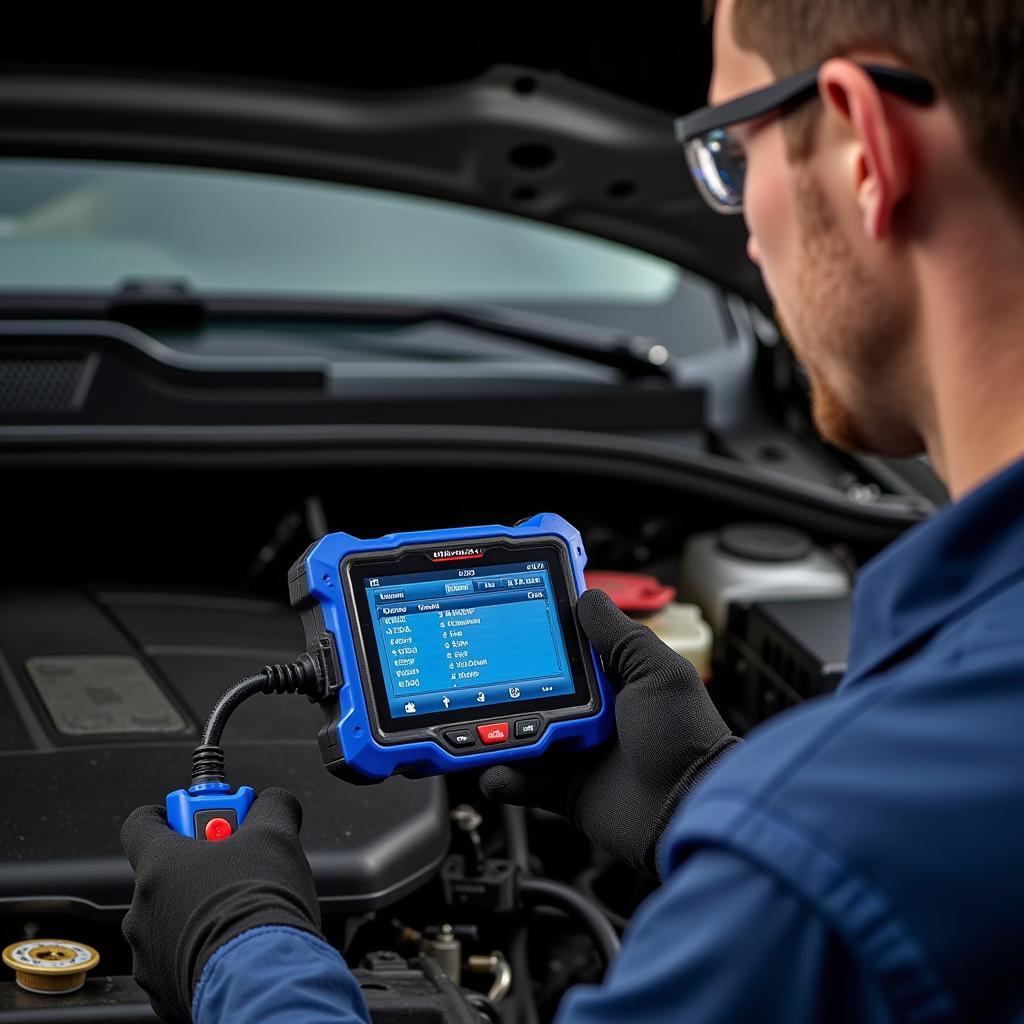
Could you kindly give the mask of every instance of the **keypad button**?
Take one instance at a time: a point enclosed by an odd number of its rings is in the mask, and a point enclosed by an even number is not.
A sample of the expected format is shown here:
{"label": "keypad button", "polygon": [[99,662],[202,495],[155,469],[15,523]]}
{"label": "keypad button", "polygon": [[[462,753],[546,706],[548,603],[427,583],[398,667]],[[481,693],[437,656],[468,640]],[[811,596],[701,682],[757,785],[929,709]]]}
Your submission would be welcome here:
{"label": "keypad button", "polygon": [[501,722],[477,726],[476,729],[481,740],[485,745],[489,745],[507,742],[509,735],[509,726],[507,722]]}
{"label": "keypad button", "polygon": [[476,739],[471,728],[467,727],[465,728],[449,730],[444,733],[445,740],[454,748],[462,748],[471,747],[476,745]]}
{"label": "keypad button", "polygon": [[515,722],[514,729],[514,735],[516,739],[530,739],[535,738],[539,735],[541,723],[539,718],[533,717],[521,719]]}

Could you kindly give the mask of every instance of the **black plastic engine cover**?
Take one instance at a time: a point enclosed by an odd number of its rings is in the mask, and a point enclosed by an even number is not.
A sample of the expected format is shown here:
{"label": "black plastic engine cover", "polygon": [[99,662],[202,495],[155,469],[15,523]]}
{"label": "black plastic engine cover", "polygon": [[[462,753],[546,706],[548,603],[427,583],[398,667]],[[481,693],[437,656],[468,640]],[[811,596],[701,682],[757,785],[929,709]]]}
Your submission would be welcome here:
{"label": "black plastic engine cover", "polygon": [[[0,805],[0,901],[37,907],[80,906],[121,911],[131,900],[132,873],[119,845],[119,830],[126,815],[141,803],[161,803],[166,792],[188,785],[192,750],[212,703],[228,685],[268,663],[290,660],[305,648],[299,619],[287,607],[256,600],[189,594],[33,590],[0,594],[0,773],[4,782]],[[325,773],[315,739],[321,712],[302,697],[257,695],[236,711],[223,734],[229,783],[258,789],[281,784],[299,796],[304,809],[302,839],[325,911],[359,911],[385,905],[426,881],[438,867],[448,847],[447,797],[442,779],[393,779],[376,786],[350,787]]]}

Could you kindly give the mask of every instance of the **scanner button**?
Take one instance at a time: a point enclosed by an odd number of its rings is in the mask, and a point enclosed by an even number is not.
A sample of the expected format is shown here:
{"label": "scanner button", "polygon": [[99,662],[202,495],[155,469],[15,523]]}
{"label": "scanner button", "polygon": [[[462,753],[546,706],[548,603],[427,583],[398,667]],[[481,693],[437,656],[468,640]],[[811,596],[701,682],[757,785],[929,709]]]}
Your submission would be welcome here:
{"label": "scanner button", "polygon": [[458,748],[471,747],[476,745],[476,740],[470,728],[449,730],[444,733],[446,741],[453,747]]}
{"label": "scanner button", "polygon": [[195,812],[193,819],[194,832],[195,838],[204,838],[209,841],[219,841],[227,838],[238,829],[237,813],[231,808],[219,808]]}
{"label": "scanner button", "polygon": [[516,739],[532,739],[538,737],[540,730],[540,719],[535,717],[521,719],[515,722],[514,735]]}
{"label": "scanner button", "polygon": [[212,841],[218,841],[228,838],[232,833],[232,827],[229,821],[222,817],[213,817],[205,825],[204,833],[207,840]]}
{"label": "scanner button", "polygon": [[487,745],[507,742],[509,734],[509,727],[507,722],[501,722],[477,726],[477,732],[482,742]]}

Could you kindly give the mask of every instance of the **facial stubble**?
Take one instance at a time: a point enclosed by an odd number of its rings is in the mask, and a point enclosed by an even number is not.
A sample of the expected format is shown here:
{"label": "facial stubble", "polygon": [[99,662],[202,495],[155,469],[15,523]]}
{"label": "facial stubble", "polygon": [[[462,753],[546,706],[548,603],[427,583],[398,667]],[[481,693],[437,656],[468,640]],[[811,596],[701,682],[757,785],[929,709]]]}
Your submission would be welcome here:
{"label": "facial stubble", "polygon": [[905,404],[900,396],[906,345],[906,330],[898,310],[860,264],[842,232],[821,183],[807,170],[797,171],[794,190],[799,253],[792,310],[776,312],[780,326],[810,377],[813,421],[825,440],[844,450],[883,455],[908,455],[920,449],[918,434],[907,425]]}

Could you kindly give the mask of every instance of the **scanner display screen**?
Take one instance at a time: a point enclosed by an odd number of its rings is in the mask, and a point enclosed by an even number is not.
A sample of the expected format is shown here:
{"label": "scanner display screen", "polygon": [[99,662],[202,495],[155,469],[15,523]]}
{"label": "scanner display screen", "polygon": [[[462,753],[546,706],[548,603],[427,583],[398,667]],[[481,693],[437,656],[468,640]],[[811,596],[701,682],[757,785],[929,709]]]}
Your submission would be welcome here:
{"label": "scanner display screen", "polygon": [[346,563],[353,626],[361,639],[361,658],[378,725],[383,733],[398,733],[457,722],[482,721],[530,712],[577,708],[584,714],[595,709],[589,647],[576,622],[573,607],[575,587],[565,552],[557,544],[495,541],[474,549],[475,555],[446,557],[448,549],[403,548],[390,555],[368,556]]}
{"label": "scanner display screen", "polygon": [[453,568],[431,572],[371,577],[363,580],[391,716],[395,721],[425,714],[472,710],[484,714],[496,704],[517,703],[574,693],[574,684],[561,629],[548,559],[476,568]]}

